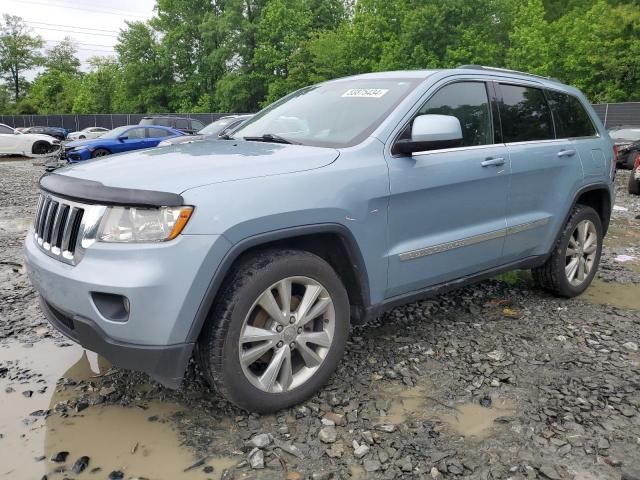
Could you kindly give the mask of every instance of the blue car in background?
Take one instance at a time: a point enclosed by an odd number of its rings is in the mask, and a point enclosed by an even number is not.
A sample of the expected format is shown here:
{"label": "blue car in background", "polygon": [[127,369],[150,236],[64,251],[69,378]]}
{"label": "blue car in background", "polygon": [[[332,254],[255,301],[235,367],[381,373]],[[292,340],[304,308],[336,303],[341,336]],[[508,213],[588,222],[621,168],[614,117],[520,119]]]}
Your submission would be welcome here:
{"label": "blue car in background", "polygon": [[70,163],[74,163],[115,153],[127,152],[134,150],[156,147],[160,141],[164,140],[171,137],[185,135],[180,131],[172,128],[160,126],[122,126],[108,132],[96,139],[75,141],[69,143],[64,146],[64,156]]}

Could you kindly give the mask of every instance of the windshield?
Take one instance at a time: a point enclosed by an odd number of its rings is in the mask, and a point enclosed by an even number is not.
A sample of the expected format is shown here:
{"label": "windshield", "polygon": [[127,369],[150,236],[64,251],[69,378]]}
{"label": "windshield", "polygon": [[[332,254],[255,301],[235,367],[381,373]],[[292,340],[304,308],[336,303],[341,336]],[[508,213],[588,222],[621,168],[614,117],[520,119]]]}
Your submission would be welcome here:
{"label": "windshield", "polygon": [[293,143],[314,146],[342,148],[356,145],[368,137],[419,82],[419,79],[354,79],[330,82],[304,88],[287,96],[266,108],[232,133],[235,138],[256,137],[275,135]]}
{"label": "windshield", "polygon": [[233,122],[236,118],[227,118],[225,119],[221,119],[213,122],[197,132],[198,134],[207,135],[216,135],[223,131],[226,126]]}
{"label": "windshield", "polygon": [[128,126],[123,126],[114,129],[106,133],[99,138],[104,139],[115,139],[123,135],[130,128],[132,127]]}
{"label": "windshield", "polygon": [[622,129],[618,130],[610,131],[610,136],[615,140],[626,140],[634,142],[640,140],[640,128],[635,129]]}

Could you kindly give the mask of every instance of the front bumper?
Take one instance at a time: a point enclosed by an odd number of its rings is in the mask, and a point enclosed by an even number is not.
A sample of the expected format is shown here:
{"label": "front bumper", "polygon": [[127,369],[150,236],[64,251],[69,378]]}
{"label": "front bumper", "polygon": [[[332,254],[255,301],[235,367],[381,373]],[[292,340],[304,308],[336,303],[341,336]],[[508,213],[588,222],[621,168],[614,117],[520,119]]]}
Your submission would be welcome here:
{"label": "front bumper", "polygon": [[91,153],[88,149],[85,148],[78,150],[71,149],[67,149],[63,150],[63,159],[67,159],[70,163],[74,163],[91,159]]}
{"label": "front bumper", "polygon": [[145,372],[162,384],[171,388],[178,388],[182,379],[193,349],[194,343],[166,346],[158,346],[136,345],[119,342],[111,338],[95,324],[92,320],[75,315],[66,314],[52,306],[41,295],[40,305],[48,320],[54,327],[67,337],[86,348],[106,358],[114,365],[122,368]]}
{"label": "front bumper", "polygon": [[[24,251],[25,263],[32,283],[42,298],[44,311],[51,323],[64,334],[85,347],[102,355],[117,366],[146,372],[168,386],[176,386],[180,382],[196,339],[190,337],[190,330],[214,271],[221,259],[218,252],[224,252],[228,243],[224,237],[213,235],[182,235],[172,241],[152,244],[107,244],[98,242],[88,247],[78,265],[69,265],[49,256],[40,249],[31,230],[25,242]],[[96,294],[126,297],[128,304],[128,313],[125,318],[112,315],[101,306]]]}

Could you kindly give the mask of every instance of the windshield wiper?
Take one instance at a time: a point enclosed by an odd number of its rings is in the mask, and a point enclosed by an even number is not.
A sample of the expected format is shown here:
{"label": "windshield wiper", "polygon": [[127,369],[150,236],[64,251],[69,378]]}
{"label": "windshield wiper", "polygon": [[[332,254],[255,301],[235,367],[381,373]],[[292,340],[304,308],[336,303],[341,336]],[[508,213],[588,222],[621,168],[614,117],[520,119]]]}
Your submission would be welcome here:
{"label": "windshield wiper", "polygon": [[256,136],[242,137],[247,141],[251,141],[268,142],[272,143],[293,144],[297,144],[297,143],[287,139],[275,134],[267,133],[260,136]]}
{"label": "windshield wiper", "polygon": [[226,133],[224,134],[219,136],[219,139],[228,140],[235,140],[235,138]]}

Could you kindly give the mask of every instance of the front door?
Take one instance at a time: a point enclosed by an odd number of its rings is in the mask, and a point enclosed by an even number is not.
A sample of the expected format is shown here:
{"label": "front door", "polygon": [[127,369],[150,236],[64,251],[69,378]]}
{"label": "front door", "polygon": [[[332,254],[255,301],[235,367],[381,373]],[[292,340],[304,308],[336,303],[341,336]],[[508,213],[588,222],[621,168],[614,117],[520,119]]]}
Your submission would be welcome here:
{"label": "front door", "polygon": [[387,297],[394,297],[495,267],[501,263],[506,225],[506,206],[510,169],[508,154],[504,145],[495,142],[492,113],[486,83],[477,81],[461,81],[443,86],[427,101],[417,114],[439,114],[456,116],[460,120],[464,140],[460,147],[387,158],[390,176],[389,227],[389,265]]}

